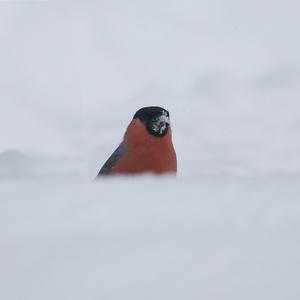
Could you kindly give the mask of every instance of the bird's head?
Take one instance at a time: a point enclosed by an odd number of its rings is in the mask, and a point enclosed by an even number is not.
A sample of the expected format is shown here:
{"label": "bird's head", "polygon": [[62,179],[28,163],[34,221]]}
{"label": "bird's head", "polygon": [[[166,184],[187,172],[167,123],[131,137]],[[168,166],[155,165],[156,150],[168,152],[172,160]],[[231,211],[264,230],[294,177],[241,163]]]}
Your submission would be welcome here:
{"label": "bird's head", "polygon": [[133,118],[134,119],[138,119],[144,124],[147,129],[147,130],[152,136],[159,137],[164,137],[167,133],[169,129],[170,123],[170,119],[169,112],[163,108],[154,106],[150,106],[152,107],[146,107],[142,108],[136,112]]}

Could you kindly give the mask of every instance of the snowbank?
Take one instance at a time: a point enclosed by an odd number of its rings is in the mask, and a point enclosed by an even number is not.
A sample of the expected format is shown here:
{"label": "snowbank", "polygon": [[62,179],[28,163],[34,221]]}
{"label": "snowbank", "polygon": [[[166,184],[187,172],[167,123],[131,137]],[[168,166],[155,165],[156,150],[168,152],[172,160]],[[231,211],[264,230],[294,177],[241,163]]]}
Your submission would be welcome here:
{"label": "snowbank", "polygon": [[300,226],[299,179],[291,178],[254,179],[227,177],[204,177],[198,180],[162,179],[150,178],[109,180],[95,183],[21,184],[16,189],[14,184],[1,184],[0,189],[0,247],[1,251],[0,292],[1,299],[186,299],[298,299],[300,294],[298,280],[299,276]]}

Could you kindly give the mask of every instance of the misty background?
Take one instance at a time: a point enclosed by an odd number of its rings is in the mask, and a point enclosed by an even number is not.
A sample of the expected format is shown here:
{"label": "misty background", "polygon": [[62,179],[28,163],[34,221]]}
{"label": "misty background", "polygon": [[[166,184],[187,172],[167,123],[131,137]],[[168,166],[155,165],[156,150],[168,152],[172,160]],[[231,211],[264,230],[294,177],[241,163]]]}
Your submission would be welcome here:
{"label": "misty background", "polygon": [[206,173],[236,173],[242,175],[250,175],[270,173],[300,173],[300,143],[298,137],[300,130],[299,104],[300,76],[300,38],[298,34],[300,5],[298,1],[266,1],[230,1],[150,1],[105,1],[84,3],[18,2],[0,2],[0,31],[1,45],[0,62],[1,136],[0,151],[15,149],[27,155],[64,159],[68,168],[89,178],[96,174],[101,165],[119,143],[134,112],[143,106],[158,105],[166,107],[171,113],[174,142],[179,158],[179,175],[191,175]]}

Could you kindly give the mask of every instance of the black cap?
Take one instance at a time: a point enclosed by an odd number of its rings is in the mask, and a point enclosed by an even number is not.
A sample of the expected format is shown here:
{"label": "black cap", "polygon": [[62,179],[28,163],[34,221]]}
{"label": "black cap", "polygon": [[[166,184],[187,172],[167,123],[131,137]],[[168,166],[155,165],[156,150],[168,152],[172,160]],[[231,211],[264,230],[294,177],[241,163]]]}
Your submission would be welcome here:
{"label": "black cap", "polygon": [[158,137],[162,137],[166,135],[169,127],[169,121],[162,122],[161,117],[165,115],[167,121],[168,120],[169,120],[169,112],[165,109],[161,107],[155,106],[149,106],[151,107],[146,107],[142,108],[136,112],[133,118],[133,119],[137,118],[143,123],[144,123],[149,133],[154,136]]}

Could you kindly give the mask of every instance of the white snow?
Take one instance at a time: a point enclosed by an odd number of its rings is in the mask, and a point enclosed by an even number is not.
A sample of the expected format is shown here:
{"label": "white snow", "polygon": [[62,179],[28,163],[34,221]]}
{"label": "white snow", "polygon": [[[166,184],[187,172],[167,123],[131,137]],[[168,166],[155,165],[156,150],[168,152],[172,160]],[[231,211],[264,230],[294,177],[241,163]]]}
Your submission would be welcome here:
{"label": "white snow", "polygon": [[155,119],[153,123],[152,127],[155,132],[158,132],[159,130],[159,134],[162,134],[165,130],[167,126],[167,124],[171,124],[170,123],[169,117],[168,117],[166,112],[164,111],[163,110],[163,115],[160,116]]}
{"label": "white snow", "polygon": [[[300,138],[300,72],[299,1],[195,1],[132,1],[113,0],[94,3],[0,2],[0,255],[0,299],[10,300],[71,299],[263,299],[300,299],[300,257]],[[162,106],[169,110],[179,170],[177,178],[169,177],[158,178],[149,176],[117,178],[93,182],[103,163],[119,144],[127,126],[136,110],[147,105]]]}
{"label": "white snow", "polygon": [[1,186],[0,234],[1,264],[0,280],[1,284],[1,299],[199,299],[299,299],[300,257],[299,217],[300,211],[299,195],[300,191],[299,178],[245,179],[234,177],[205,177],[192,179],[156,179],[150,178],[136,179],[110,180],[94,184],[20,184],[17,189],[13,183]]}

